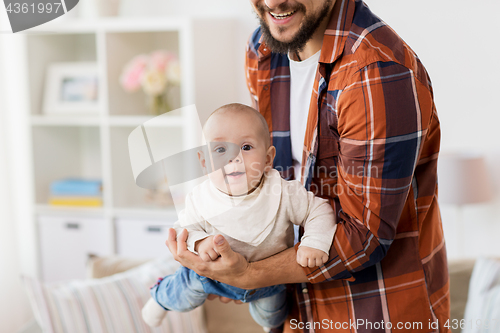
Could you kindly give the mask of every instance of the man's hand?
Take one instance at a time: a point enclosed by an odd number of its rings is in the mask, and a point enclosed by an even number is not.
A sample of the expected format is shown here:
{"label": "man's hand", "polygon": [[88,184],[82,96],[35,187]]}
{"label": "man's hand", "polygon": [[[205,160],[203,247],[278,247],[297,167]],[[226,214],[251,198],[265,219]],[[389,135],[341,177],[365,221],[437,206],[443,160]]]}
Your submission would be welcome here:
{"label": "man's hand", "polygon": [[217,235],[213,237],[213,248],[220,256],[215,260],[205,261],[199,256],[188,250],[186,244],[188,233],[186,229],[179,233],[176,240],[176,231],[170,227],[166,243],[175,260],[185,267],[191,269],[200,275],[237,287],[244,289],[250,289],[253,287],[251,279],[248,273],[250,265],[242,255],[232,251],[228,243],[223,236]]}
{"label": "man's hand", "polygon": [[195,250],[201,258],[203,261],[208,262],[215,260],[219,257],[219,254],[214,247],[213,242],[213,240],[214,236],[209,236],[205,238],[196,242],[195,245]]}
{"label": "man's hand", "polygon": [[311,268],[322,265],[328,260],[328,255],[323,251],[309,247],[305,246],[300,246],[297,252],[297,263],[303,267],[309,267]]}

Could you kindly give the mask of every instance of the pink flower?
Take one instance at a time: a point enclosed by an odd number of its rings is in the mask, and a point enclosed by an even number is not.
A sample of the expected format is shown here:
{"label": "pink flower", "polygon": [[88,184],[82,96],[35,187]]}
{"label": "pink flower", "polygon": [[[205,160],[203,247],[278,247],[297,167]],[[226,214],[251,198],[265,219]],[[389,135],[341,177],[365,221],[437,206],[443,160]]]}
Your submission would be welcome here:
{"label": "pink flower", "polygon": [[139,55],[134,58],[126,65],[124,70],[120,78],[120,82],[123,88],[127,91],[132,92],[138,90],[141,86],[142,77],[146,68],[148,67],[149,57],[145,55]]}
{"label": "pink flower", "polygon": [[181,77],[181,72],[179,63],[176,58],[168,63],[165,73],[166,76],[169,84],[174,85],[180,85]]}
{"label": "pink flower", "polygon": [[161,51],[156,51],[151,54],[150,59],[150,65],[152,69],[157,71],[160,72],[164,72],[166,68],[171,61],[176,61],[176,56],[168,51],[164,51],[160,50]]}
{"label": "pink flower", "polygon": [[180,85],[180,69],[178,60],[176,54],[163,50],[159,50],[147,55],[142,54],[135,57],[127,63],[120,77],[120,84],[127,92],[133,92],[142,87],[144,91],[147,95],[154,96],[160,95],[167,90],[169,85]]}
{"label": "pink flower", "polygon": [[160,72],[152,70],[147,70],[142,77],[141,83],[145,93],[151,96],[161,95],[165,91],[166,85],[166,78],[164,74]]}

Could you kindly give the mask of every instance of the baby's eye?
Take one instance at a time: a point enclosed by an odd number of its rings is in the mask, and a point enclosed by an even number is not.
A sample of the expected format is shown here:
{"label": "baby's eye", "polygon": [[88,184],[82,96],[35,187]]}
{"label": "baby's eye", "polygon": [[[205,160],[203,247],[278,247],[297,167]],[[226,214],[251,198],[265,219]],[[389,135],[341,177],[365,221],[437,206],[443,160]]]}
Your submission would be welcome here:
{"label": "baby's eye", "polygon": [[220,154],[224,153],[226,152],[226,148],[224,147],[218,147],[214,149],[214,151]]}
{"label": "baby's eye", "polygon": [[245,151],[251,150],[253,147],[250,145],[243,145],[241,149]]}

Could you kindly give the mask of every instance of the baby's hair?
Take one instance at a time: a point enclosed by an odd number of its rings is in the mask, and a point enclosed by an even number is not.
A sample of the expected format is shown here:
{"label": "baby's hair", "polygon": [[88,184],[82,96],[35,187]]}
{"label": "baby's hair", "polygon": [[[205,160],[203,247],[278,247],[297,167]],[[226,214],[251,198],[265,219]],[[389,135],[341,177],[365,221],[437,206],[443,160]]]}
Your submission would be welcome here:
{"label": "baby's hair", "polygon": [[258,118],[262,126],[263,133],[265,133],[265,139],[266,147],[270,147],[271,143],[268,124],[262,114],[253,108],[249,106],[243,104],[237,103],[230,103],[232,104],[227,104],[220,107],[214,111],[212,113],[206,121],[205,126],[208,122],[208,121],[213,115],[234,112],[247,112],[252,114]]}

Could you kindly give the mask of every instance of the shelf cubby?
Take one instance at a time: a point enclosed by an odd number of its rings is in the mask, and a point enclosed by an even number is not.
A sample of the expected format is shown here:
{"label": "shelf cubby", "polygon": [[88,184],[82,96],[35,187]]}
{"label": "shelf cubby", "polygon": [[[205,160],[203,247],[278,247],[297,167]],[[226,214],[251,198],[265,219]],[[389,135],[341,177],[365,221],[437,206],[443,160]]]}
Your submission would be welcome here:
{"label": "shelf cubby", "polygon": [[[155,51],[164,50],[172,53],[179,59],[179,31],[165,31],[116,32],[105,34],[106,46],[106,62],[108,83],[109,109],[109,115],[150,115],[148,104],[149,102],[141,89],[135,92],[128,92],[123,89],[119,83],[121,74],[128,62],[138,55],[148,55]],[[180,88],[173,86],[168,93],[169,103],[173,110],[181,106]],[[182,68],[182,58],[179,61]]]}
{"label": "shelf cubby", "polygon": [[67,178],[102,179],[102,170],[99,127],[91,126],[87,127],[73,126],[38,126],[33,128],[32,132],[34,153],[33,158],[35,174],[35,195],[37,204],[47,204],[49,200],[51,182]]}
{"label": "shelf cubby", "polygon": [[68,62],[97,62],[96,41],[96,35],[92,33],[84,32],[79,33],[38,34],[27,36],[27,46],[28,68],[30,78],[29,82],[31,111],[32,115],[38,115],[42,114],[43,97],[48,67],[53,63]]}

